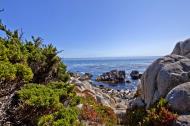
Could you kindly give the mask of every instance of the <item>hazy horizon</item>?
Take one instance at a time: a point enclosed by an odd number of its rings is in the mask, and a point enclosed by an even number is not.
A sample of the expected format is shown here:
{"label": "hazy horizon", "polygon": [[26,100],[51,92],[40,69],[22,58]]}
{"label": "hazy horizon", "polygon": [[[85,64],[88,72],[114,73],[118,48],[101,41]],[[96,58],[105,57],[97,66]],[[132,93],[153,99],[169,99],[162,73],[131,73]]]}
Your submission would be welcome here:
{"label": "hazy horizon", "polygon": [[62,59],[114,59],[115,58],[119,59],[132,58],[142,58],[155,57],[161,57],[165,55],[160,56],[162,55],[159,56],[114,56],[100,57],[64,57],[63,55]]}
{"label": "hazy horizon", "polygon": [[45,44],[51,43],[56,46],[60,50],[64,50],[60,57],[69,58],[102,57],[117,57],[140,56],[160,56],[170,54],[175,45],[178,41],[182,41],[190,37],[190,23],[189,9],[190,1],[186,0],[161,0],[157,1],[147,0],[119,0],[121,1],[111,0],[68,0],[55,1],[49,0],[32,0],[26,1],[24,0],[14,1],[0,0],[0,9],[3,7],[4,11],[0,13],[0,18],[7,28],[14,29],[18,29],[23,31],[24,35],[23,37],[29,39],[32,35],[39,36],[44,40]]}

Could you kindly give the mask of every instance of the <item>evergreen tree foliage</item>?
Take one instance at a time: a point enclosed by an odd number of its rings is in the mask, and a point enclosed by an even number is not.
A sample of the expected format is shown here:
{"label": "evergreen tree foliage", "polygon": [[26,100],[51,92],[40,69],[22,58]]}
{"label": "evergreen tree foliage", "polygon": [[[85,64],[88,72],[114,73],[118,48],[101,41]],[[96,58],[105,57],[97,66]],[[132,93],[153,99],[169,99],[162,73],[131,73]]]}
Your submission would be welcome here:
{"label": "evergreen tree foliage", "polygon": [[[74,125],[77,119],[78,111],[75,106],[80,103],[80,99],[73,91],[74,86],[67,83],[69,77],[66,70],[66,67],[58,55],[59,51],[52,44],[44,45],[42,39],[38,37],[37,38],[33,37],[29,42],[28,40],[22,41],[22,35],[17,30],[13,31],[8,30],[4,24],[0,23],[0,32],[4,33],[0,37],[0,87],[1,91],[0,93],[0,97],[6,96],[10,96],[12,93],[15,94],[10,105],[8,110],[6,111],[9,115],[8,120],[14,125],[70,125]],[[48,124],[49,121],[52,124]]]}

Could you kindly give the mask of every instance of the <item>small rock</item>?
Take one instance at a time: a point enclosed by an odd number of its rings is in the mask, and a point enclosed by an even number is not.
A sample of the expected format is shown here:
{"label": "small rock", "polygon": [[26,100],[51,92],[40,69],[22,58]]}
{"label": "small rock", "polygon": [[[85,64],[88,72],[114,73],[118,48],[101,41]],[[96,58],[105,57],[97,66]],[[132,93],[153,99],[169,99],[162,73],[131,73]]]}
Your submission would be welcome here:
{"label": "small rock", "polygon": [[81,81],[90,80],[93,76],[93,75],[89,73],[84,73],[86,74],[81,75],[79,79]]}
{"label": "small rock", "polygon": [[80,104],[76,106],[77,108],[81,110],[83,106],[83,104]]}
{"label": "small rock", "polygon": [[104,88],[104,85],[99,85],[100,88]]}
{"label": "small rock", "polygon": [[126,80],[126,83],[131,83],[131,81],[130,80]]}
{"label": "small rock", "polygon": [[140,79],[142,75],[143,74],[138,73],[140,72],[136,70],[133,70],[130,74],[131,78],[134,80]]}

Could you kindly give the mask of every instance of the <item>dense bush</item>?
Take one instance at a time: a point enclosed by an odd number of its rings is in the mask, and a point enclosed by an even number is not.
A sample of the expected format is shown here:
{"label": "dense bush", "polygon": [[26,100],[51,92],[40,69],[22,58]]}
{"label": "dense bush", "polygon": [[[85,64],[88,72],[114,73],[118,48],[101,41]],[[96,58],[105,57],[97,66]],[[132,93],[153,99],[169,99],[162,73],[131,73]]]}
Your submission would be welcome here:
{"label": "dense bush", "polygon": [[63,108],[58,111],[52,114],[42,116],[39,120],[38,122],[38,126],[78,126],[79,123],[77,119],[78,119],[78,110],[75,108]]}
{"label": "dense bush", "polygon": [[0,73],[0,77],[4,77],[1,79],[7,79],[5,80],[13,79],[18,80],[18,78],[21,80],[26,81],[30,81],[34,83],[47,83],[53,81],[62,81],[66,82],[69,78],[68,74],[66,74],[66,67],[61,60],[61,59],[57,54],[60,52],[51,44],[47,45],[43,45],[42,43],[42,39],[33,37],[31,41],[24,41],[21,39],[22,37],[17,30],[16,30],[12,32],[6,28],[3,24],[0,23],[0,31],[5,33],[7,35],[4,37],[0,37],[0,62],[6,67],[0,67],[0,71],[3,71]]}
{"label": "dense bush", "polygon": [[127,126],[139,126],[142,121],[143,123],[143,120],[147,113],[146,112],[145,108],[135,108],[131,110],[127,110],[126,113],[126,121],[125,122]]}
{"label": "dense bush", "polygon": [[14,80],[16,78],[16,74],[17,70],[15,66],[9,62],[4,61],[0,61],[0,79],[1,81],[10,80]]}
{"label": "dense bush", "polygon": [[76,124],[78,115],[78,110],[76,110],[75,106],[80,103],[80,97],[76,96],[73,90],[74,86],[75,85],[67,84],[69,77],[66,70],[66,67],[58,55],[59,51],[51,44],[47,45],[42,45],[42,39],[33,37],[31,41],[23,41],[22,36],[17,30],[13,31],[8,30],[4,25],[0,23],[0,32],[4,32],[0,38],[0,96],[11,96],[15,92],[16,92],[12,99],[11,103],[6,111],[8,115],[7,119],[14,125],[63,125],[67,126]]}
{"label": "dense bush", "polygon": [[156,104],[157,105],[153,107],[148,110],[147,111],[147,115],[144,119],[142,123],[143,126],[171,126],[177,118],[177,115],[171,112],[167,106],[167,104],[166,100],[161,98],[159,102]]}
{"label": "dense bush", "polygon": [[[73,91],[74,86],[63,82],[52,82],[45,85],[41,84],[27,84],[17,92],[17,97],[19,98],[20,106],[18,110],[14,112],[13,116],[14,114],[21,115],[21,117],[20,118],[16,118],[12,117],[16,120],[17,125],[21,125],[26,124],[27,121],[27,125],[32,124],[38,123],[40,125],[46,125],[46,123],[50,123],[50,121],[52,125],[59,125],[63,124],[66,125],[73,124],[76,122],[78,115],[78,111],[75,107],[76,105],[80,103],[80,99]],[[28,114],[29,118],[22,118],[23,113]],[[28,109],[29,110],[33,113],[25,113]],[[48,117],[53,117],[51,118]]]}
{"label": "dense bush", "polygon": [[82,110],[81,109],[80,116],[81,120],[86,120],[90,121],[95,122],[102,125],[105,124],[107,126],[113,126],[117,124],[117,118],[114,112],[110,107],[104,106],[101,104],[96,102],[96,101],[92,96],[88,95],[87,96],[82,98],[82,103],[84,104]]}
{"label": "dense bush", "polygon": [[147,110],[144,108],[138,108],[131,110],[127,110],[126,116],[127,115],[126,121],[126,125],[129,126],[171,126],[176,119],[177,119],[177,115],[171,112],[168,107],[167,104],[166,100],[161,98],[159,102],[154,105],[149,109]]}
{"label": "dense bush", "polygon": [[52,108],[56,109],[55,108],[60,106],[60,103],[62,106],[64,102],[67,101],[69,106],[76,106],[79,102],[80,104],[80,100],[72,90],[73,90],[73,85],[66,84],[62,82],[54,82],[50,83],[46,84],[48,85],[30,84],[25,85],[22,89],[17,92],[19,93],[17,93],[21,102],[30,106],[40,107],[44,107],[46,108],[48,107]]}

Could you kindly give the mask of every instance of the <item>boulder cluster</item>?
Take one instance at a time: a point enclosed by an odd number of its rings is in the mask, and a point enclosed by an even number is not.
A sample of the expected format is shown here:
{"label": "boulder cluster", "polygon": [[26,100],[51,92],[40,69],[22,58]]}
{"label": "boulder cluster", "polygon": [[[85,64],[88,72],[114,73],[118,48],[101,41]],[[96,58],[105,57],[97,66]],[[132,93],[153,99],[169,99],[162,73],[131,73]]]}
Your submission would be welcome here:
{"label": "boulder cluster", "polygon": [[138,91],[140,92],[140,97],[145,104],[146,107],[148,108],[155,103],[161,98],[165,98],[168,101],[169,105],[173,111],[175,111],[180,115],[178,119],[178,125],[183,125],[184,121],[186,125],[190,125],[190,120],[189,116],[190,112],[190,39],[187,39],[187,40],[177,43],[172,53],[171,54],[160,58],[153,62],[144,73],[141,78],[141,82],[139,85]]}
{"label": "boulder cluster", "polygon": [[[96,78],[96,81],[100,82],[109,83],[107,84],[111,84],[126,83],[124,82],[129,83],[130,83],[132,82],[128,79],[126,79],[126,74],[124,70],[111,70],[110,72],[106,72]],[[136,80],[140,79],[142,75],[139,71],[135,70],[133,70],[130,74],[130,76],[132,80]]]}
{"label": "boulder cluster", "polygon": [[96,81],[99,81],[107,83],[115,84],[120,83],[124,83],[125,81],[125,75],[126,77],[125,71],[112,70],[112,71],[104,73],[96,78]]}

